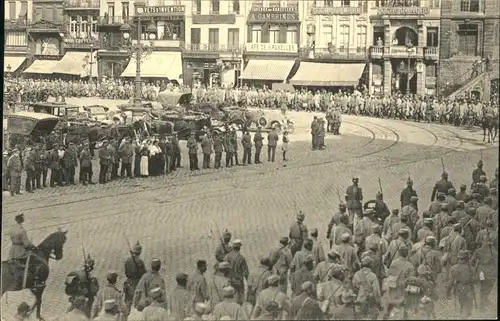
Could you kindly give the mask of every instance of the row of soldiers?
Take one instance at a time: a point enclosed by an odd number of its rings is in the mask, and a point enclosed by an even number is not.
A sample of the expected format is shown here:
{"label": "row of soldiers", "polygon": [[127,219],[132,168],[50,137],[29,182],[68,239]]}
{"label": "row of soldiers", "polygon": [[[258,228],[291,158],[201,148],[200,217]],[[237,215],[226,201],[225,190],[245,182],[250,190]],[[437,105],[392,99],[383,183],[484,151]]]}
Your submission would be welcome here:
{"label": "row of soldiers", "polygon": [[[118,140],[112,137],[100,141],[100,147],[97,154],[99,168],[95,168],[93,151],[87,139],[80,146],[72,142],[65,144],[55,144],[51,146],[44,144],[36,144],[32,146],[26,146],[23,152],[16,148],[8,152],[3,152],[3,190],[9,190],[12,196],[21,194],[21,178],[25,173],[25,180],[24,185],[26,192],[32,193],[37,189],[42,189],[48,186],[53,187],[75,185],[78,181],[84,185],[96,183],[93,179],[94,172],[98,170],[98,182],[102,184],[119,178],[163,175],[171,173],[182,167],[182,151],[177,134],[175,131],[172,135],[149,139],[141,143],[129,137]],[[225,167],[255,164],[262,164],[261,157],[262,149],[267,143],[267,156],[268,162],[275,162],[276,150],[281,140],[282,161],[288,161],[287,155],[289,139],[288,132],[284,131],[282,138],[275,129],[265,135],[259,126],[253,136],[246,129],[240,139],[235,128],[227,126],[219,132],[208,133],[202,137],[201,144],[196,140],[194,132],[187,141],[187,150],[189,158],[189,169],[193,171],[201,169],[198,156],[201,149],[202,161],[201,168],[206,169],[213,168],[218,169],[223,167],[223,153],[225,153]],[[240,145],[244,151],[239,155]]]}
{"label": "row of soldiers", "polygon": [[[125,280],[122,292],[118,287],[118,273],[108,272],[106,287],[99,289],[97,281],[89,275],[95,263],[89,256],[85,262],[84,270],[70,273],[66,292],[71,298],[70,311],[58,320],[86,320],[90,317],[100,320],[195,320],[271,320],[292,319],[299,320],[358,319],[368,318],[393,319],[414,318],[427,320],[436,318],[435,306],[439,297],[456,298],[460,307],[460,318],[469,319],[475,306],[482,311],[488,309],[488,298],[497,278],[498,218],[498,168],[488,185],[481,161],[472,175],[473,180],[469,194],[465,185],[460,185],[460,193],[455,193],[453,185],[445,172],[436,184],[429,209],[422,211],[418,205],[419,199],[410,179],[401,193],[401,208],[392,210],[387,216],[381,212],[388,210],[379,192],[377,207],[364,209],[358,206],[364,197],[357,178],[346,190],[344,203],[340,204],[328,227],[326,236],[330,241],[329,251],[323,244],[318,229],[309,230],[305,224],[305,214],[299,211],[287,237],[280,238],[275,247],[261,257],[259,267],[251,271],[243,254],[241,240],[232,240],[231,232],[224,230],[215,252],[214,273],[207,273],[209,266],[205,260],[198,260],[193,274],[180,273],[175,276],[176,287],[167,291],[165,281],[160,273],[162,262],[156,258],[151,261],[149,272],[141,258],[142,246],[138,243],[130,249],[131,255],[125,262]],[[476,298],[477,285],[480,296]]]}

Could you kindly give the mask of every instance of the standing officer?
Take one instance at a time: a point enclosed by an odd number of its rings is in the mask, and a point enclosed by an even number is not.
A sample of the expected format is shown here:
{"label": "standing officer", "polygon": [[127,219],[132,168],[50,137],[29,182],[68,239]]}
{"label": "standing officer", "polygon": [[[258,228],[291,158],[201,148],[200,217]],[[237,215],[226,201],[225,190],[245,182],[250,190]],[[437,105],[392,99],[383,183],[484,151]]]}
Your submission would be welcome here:
{"label": "standing officer", "polygon": [[313,120],[311,124],[311,128],[312,144],[312,150],[316,150],[318,148],[317,137],[319,131],[318,120],[317,116],[314,116]]}
{"label": "standing officer", "polygon": [[480,160],[479,161],[477,164],[477,168],[473,170],[472,175],[472,185],[471,189],[473,188],[475,184],[479,182],[481,176],[486,176],[486,174],[483,169],[483,162],[484,161]]}
{"label": "standing officer", "polygon": [[275,155],[278,139],[279,141],[279,137],[277,132],[275,128],[274,127],[270,133],[269,133],[267,138],[268,142],[268,162],[274,162],[275,160]]}
{"label": "standing officer", "polygon": [[137,242],[130,251],[131,256],[126,259],[125,266],[125,274],[127,279],[124,283],[124,289],[125,301],[129,310],[132,305],[134,294],[136,287],[143,275],[147,272],[145,266],[144,261],[140,257],[142,250],[142,246]]}
{"label": "standing officer", "polygon": [[89,145],[88,141],[84,141],[84,147],[79,156],[80,160],[80,172],[79,176],[83,185],[87,185],[87,183],[92,184],[92,161],[91,163],[92,157],[90,153]]}
{"label": "standing officer", "polygon": [[203,136],[201,144],[202,149],[203,153],[203,160],[202,169],[206,169],[210,168],[211,158],[211,154],[213,151],[213,142],[210,133],[208,132]]}
{"label": "standing officer", "polygon": [[224,149],[223,146],[223,140],[222,135],[215,131],[214,134],[213,146],[215,154],[214,168],[218,170],[221,166],[222,153]]}
{"label": "standing officer", "polygon": [[21,189],[21,176],[23,168],[20,156],[20,153],[18,149],[14,149],[12,152],[12,156],[8,159],[7,166],[7,174],[9,178],[10,182],[10,193],[12,197],[16,194],[21,194],[20,187]]}
{"label": "standing officer", "polygon": [[108,141],[107,139],[103,141],[103,145],[99,150],[98,154],[100,162],[99,181],[100,184],[105,184],[107,181],[107,177],[109,165],[112,163],[112,156],[108,148]]}
{"label": "standing officer", "polygon": [[253,139],[255,147],[255,158],[254,160],[255,164],[259,164],[261,163],[260,158],[261,151],[263,146],[263,141],[264,139],[261,132],[261,126],[258,126],[255,134]]}
{"label": "standing officer", "polygon": [[294,256],[296,252],[300,250],[302,247],[304,240],[308,238],[308,231],[307,226],[303,224],[304,218],[305,220],[305,216],[301,211],[297,216],[297,222],[292,225],[290,229],[289,237],[291,241],[290,247],[291,247],[292,256]]}
{"label": "standing officer", "polygon": [[189,166],[191,171],[199,170],[198,161],[198,154],[197,156],[198,149],[198,145],[195,139],[195,135],[194,132],[192,132],[187,142],[187,146],[189,155]]}
{"label": "standing officer", "polygon": [[226,155],[226,167],[232,167],[234,164],[234,159],[233,155],[235,150],[233,144],[231,140],[231,135],[227,129],[225,132],[223,144]]}
{"label": "standing officer", "polygon": [[409,177],[407,181],[407,186],[406,188],[402,190],[400,198],[401,208],[401,209],[410,204],[411,197],[413,196],[418,197],[417,193],[413,188],[413,182]]}
{"label": "standing officer", "polygon": [[243,157],[242,164],[244,165],[248,164],[251,165],[251,157],[252,141],[251,136],[248,130],[246,130],[243,136],[241,141],[243,148]]}
{"label": "standing officer", "polygon": [[26,173],[25,186],[25,190],[30,193],[33,193],[33,189],[37,188],[33,184],[35,177],[35,156],[30,146],[26,146],[26,155],[24,161],[24,169]]}
{"label": "standing officer", "polygon": [[177,168],[181,168],[181,149],[178,138],[177,134],[178,133],[174,131],[172,134],[172,140],[173,156],[171,160],[171,171],[175,171]]}
{"label": "standing officer", "polygon": [[239,145],[238,147],[237,133],[235,129],[233,128],[231,128],[230,135],[230,142],[233,146],[234,152],[235,165],[238,166],[240,165],[239,161],[238,150]]}
{"label": "standing officer", "polygon": [[345,198],[349,214],[350,222],[354,231],[355,227],[358,220],[361,219],[362,211],[362,206],[363,196],[361,187],[358,186],[359,181],[359,177],[353,177],[352,180],[353,184],[347,188]]}

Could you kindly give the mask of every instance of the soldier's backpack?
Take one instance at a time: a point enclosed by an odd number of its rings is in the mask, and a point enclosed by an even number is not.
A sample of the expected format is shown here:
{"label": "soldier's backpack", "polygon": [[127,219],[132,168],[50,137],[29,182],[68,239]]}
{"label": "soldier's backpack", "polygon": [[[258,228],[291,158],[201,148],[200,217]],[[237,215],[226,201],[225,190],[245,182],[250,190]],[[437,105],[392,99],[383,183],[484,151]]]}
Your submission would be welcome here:
{"label": "soldier's backpack", "polygon": [[78,295],[82,294],[82,290],[80,286],[80,278],[77,272],[72,272],[67,275],[67,276],[65,280],[65,292],[66,294],[71,296]]}
{"label": "soldier's backpack", "polygon": [[394,291],[401,289],[404,285],[403,275],[403,271],[399,269],[392,267],[390,267],[387,271],[387,277],[383,280],[382,289],[383,292]]}

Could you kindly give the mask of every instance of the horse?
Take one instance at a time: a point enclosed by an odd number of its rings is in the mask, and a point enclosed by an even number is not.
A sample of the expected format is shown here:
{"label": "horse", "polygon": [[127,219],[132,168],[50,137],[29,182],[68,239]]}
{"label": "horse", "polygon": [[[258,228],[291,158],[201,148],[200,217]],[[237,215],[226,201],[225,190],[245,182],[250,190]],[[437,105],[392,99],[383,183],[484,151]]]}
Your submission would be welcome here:
{"label": "horse", "polygon": [[486,134],[488,137],[488,143],[494,143],[498,133],[499,127],[499,122],[498,118],[491,114],[485,114],[487,115],[483,116],[482,122],[483,136],[483,142],[487,141],[486,140]]}
{"label": "horse", "polygon": [[48,278],[49,274],[49,259],[61,260],[63,257],[63,247],[67,239],[66,235],[67,231],[58,230],[50,235],[43,241],[38,246],[34,252],[31,252],[28,260],[29,264],[25,282],[20,281],[16,276],[25,271],[25,267],[18,262],[11,260],[2,262],[1,267],[2,278],[1,293],[2,297],[5,292],[20,291],[29,288],[36,298],[35,304],[31,309],[31,311],[36,308],[36,318],[42,320],[41,313],[42,295],[46,286],[45,282]]}

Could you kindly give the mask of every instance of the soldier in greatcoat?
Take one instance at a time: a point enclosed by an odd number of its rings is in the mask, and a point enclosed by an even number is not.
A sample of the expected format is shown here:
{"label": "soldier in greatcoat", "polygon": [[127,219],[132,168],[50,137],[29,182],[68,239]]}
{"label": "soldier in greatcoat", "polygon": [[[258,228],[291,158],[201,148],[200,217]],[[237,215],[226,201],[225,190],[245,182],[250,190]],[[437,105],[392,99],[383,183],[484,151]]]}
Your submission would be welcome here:
{"label": "soldier in greatcoat", "polygon": [[131,307],[133,302],[134,293],[137,285],[141,279],[143,275],[147,272],[145,266],[144,261],[140,257],[142,250],[142,246],[137,242],[130,250],[130,255],[125,262],[125,273],[126,279],[123,288],[125,297],[125,301],[129,309],[129,311]]}
{"label": "soldier in greatcoat", "polygon": [[10,184],[10,193],[12,197],[16,194],[21,194],[20,187],[21,189],[21,176],[23,169],[19,150],[15,149],[12,152],[12,153],[7,162],[7,174],[9,178]]}
{"label": "soldier in greatcoat", "polygon": [[347,188],[345,196],[346,201],[349,214],[350,222],[354,231],[355,227],[358,220],[361,219],[362,211],[362,205],[363,197],[362,188],[358,186],[359,180],[358,176],[352,179],[353,184]]}

